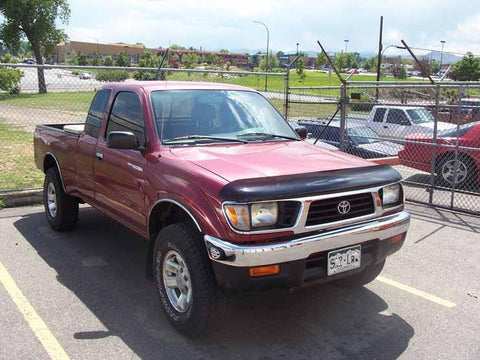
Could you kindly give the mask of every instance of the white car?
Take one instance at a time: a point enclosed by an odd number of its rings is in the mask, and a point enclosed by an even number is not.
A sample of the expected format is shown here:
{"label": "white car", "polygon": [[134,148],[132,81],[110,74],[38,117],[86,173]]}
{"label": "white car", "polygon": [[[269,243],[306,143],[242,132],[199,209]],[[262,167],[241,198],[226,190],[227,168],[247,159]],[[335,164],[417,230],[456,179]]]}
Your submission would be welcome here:
{"label": "white car", "polygon": [[80,73],[79,76],[80,79],[92,79],[92,75],[89,73],[83,72],[85,73]]}

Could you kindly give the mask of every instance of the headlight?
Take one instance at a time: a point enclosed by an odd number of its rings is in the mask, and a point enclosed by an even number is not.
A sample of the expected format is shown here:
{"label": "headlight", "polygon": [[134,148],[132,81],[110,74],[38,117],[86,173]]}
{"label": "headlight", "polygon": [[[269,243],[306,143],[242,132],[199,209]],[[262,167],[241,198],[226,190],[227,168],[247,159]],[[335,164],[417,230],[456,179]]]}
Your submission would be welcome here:
{"label": "headlight", "polygon": [[278,218],[278,205],[274,202],[269,202],[267,203],[255,203],[250,205],[236,204],[225,204],[224,208],[226,216],[229,222],[235,229],[243,231],[248,231],[252,228],[261,228],[276,225]]}
{"label": "headlight", "polygon": [[401,185],[399,184],[393,184],[395,185],[390,185],[383,188],[382,189],[382,201],[384,206],[389,205],[396,204],[400,202],[401,189]]}
{"label": "headlight", "polygon": [[251,206],[251,222],[252,226],[256,228],[259,227],[263,227],[270,226],[274,225],[277,221],[278,217],[278,208],[277,203],[256,203]]}

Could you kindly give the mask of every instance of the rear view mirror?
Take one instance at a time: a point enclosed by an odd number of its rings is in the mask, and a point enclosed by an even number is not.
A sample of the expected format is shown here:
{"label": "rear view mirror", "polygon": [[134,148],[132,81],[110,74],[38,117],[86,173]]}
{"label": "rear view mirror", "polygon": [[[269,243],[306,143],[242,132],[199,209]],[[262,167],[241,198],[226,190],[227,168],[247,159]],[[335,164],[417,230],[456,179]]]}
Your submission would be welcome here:
{"label": "rear view mirror", "polygon": [[295,129],[296,133],[299,135],[302,140],[306,139],[308,134],[306,127],[300,126],[296,128]]}
{"label": "rear view mirror", "polygon": [[137,149],[139,146],[139,142],[137,137],[134,133],[130,132],[120,131],[113,131],[108,134],[107,139],[107,147],[117,149]]}

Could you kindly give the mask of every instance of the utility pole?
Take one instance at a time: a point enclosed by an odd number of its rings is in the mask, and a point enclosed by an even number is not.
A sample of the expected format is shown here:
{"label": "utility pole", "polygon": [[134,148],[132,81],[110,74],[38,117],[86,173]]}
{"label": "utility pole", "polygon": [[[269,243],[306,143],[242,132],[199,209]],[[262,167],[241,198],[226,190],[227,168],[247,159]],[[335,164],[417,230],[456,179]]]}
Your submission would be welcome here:
{"label": "utility pole", "polygon": [[[267,35],[267,46],[266,65],[266,72],[267,74],[268,73],[269,65],[269,30],[265,23],[264,23],[260,21],[254,21],[252,22],[257,23],[262,25],[265,27]],[[267,91],[268,75],[266,74],[265,77],[265,92]]]}
{"label": "utility pole", "polygon": [[[377,62],[377,69],[376,78],[377,84],[380,80],[381,71],[382,53],[383,47],[382,43],[383,29],[383,16],[381,16],[380,19],[379,41],[378,55]],[[379,97],[379,93],[378,84],[377,85],[375,99],[376,103],[377,102]]]}
{"label": "utility pole", "polygon": [[299,50],[299,44],[297,41],[296,46],[296,54],[298,57],[299,52],[298,48]]}
{"label": "utility pole", "polygon": [[347,39],[344,40],[345,44],[345,54],[347,54],[348,42],[350,41]]}
{"label": "utility pole", "polygon": [[440,73],[442,70],[443,59],[444,45],[446,41],[444,40],[439,41],[441,42],[441,52],[440,67]]}

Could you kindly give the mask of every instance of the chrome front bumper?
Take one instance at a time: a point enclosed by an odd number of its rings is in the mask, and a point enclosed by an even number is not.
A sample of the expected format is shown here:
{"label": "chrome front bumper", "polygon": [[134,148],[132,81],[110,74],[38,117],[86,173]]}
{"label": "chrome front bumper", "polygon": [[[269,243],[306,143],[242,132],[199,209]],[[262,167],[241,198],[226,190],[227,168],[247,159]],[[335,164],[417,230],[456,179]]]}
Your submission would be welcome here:
{"label": "chrome front bumper", "polygon": [[212,247],[223,250],[225,260],[219,260],[212,257],[211,251],[207,251],[211,260],[228,265],[240,267],[250,267],[288,262],[307,258],[311,254],[363,243],[374,239],[385,240],[400,234],[405,233],[408,229],[410,221],[410,217],[409,213],[405,211],[342,228],[332,230],[328,230],[322,233],[286,242],[267,245],[252,246],[244,245],[238,245],[207,235],[203,236],[208,250]]}

